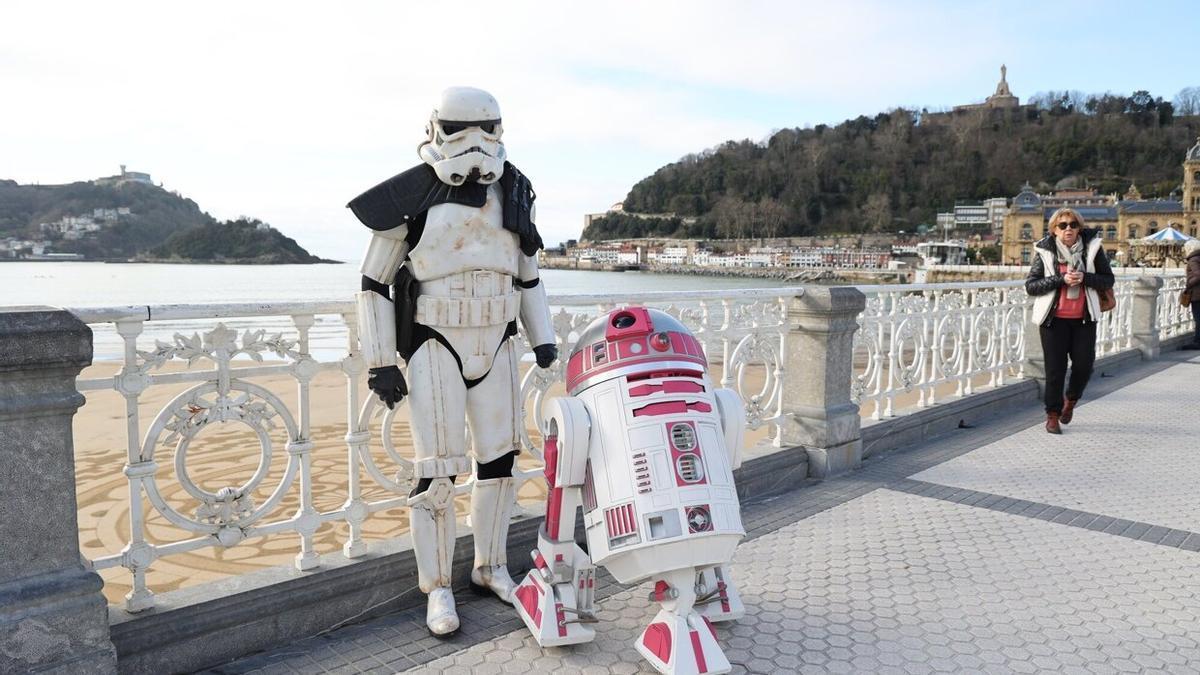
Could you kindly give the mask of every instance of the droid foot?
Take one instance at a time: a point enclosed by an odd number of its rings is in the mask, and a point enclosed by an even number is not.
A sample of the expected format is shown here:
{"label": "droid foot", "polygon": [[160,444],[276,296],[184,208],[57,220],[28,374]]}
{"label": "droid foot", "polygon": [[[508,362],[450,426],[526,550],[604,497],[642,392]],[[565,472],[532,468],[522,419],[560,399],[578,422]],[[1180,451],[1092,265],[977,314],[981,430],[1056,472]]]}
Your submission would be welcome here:
{"label": "droid foot", "polygon": [[506,564],[492,567],[479,567],[472,570],[471,577],[471,586],[474,591],[481,594],[493,594],[505,603],[514,604],[513,593],[516,587],[507,570]]}
{"label": "droid foot", "polygon": [[696,603],[696,611],[713,623],[740,619],[745,613],[745,608],[737,591],[730,578],[728,567],[719,566],[702,570],[697,577],[699,596]]}
{"label": "droid foot", "polygon": [[584,611],[579,611],[573,608],[578,599],[571,584],[550,585],[536,568],[530,572],[514,591],[513,596],[518,613],[540,646],[559,646],[591,642],[595,636],[595,631],[587,623],[594,622],[594,618]]}
{"label": "droid foot", "polygon": [[659,672],[669,675],[698,675],[702,673],[730,673],[731,665],[717,642],[715,630],[709,621],[694,610],[684,617],[665,609],[657,614],[653,623],[649,625],[635,643],[636,648]]}
{"label": "droid foot", "polygon": [[436,636],[446,636],[457,630],[460,624],[456,610],[455,601],[451,589],[447,587],[438,587],[429,593],[427,601],[427,611],[426,624],[431,633]]}

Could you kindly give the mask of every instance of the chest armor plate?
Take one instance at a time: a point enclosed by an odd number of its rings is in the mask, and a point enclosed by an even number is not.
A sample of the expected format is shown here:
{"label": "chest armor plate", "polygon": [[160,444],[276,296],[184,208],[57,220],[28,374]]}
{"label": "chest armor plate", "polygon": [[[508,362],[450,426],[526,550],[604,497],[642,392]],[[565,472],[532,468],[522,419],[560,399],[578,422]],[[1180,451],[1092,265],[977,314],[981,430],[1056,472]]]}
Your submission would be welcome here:
{"label": "chest armor plate", "polygon": [[409,254],[409,261],[414,277],[420,281],[429,281],[457,273],[478,270],[489,270],[516,277],[520,252],[517,236],[502,227],[502,206],[497,187],[489,186],[486,203],[480,208],[448,203],[435,206],[427,211],[425,227],[418,244]]}

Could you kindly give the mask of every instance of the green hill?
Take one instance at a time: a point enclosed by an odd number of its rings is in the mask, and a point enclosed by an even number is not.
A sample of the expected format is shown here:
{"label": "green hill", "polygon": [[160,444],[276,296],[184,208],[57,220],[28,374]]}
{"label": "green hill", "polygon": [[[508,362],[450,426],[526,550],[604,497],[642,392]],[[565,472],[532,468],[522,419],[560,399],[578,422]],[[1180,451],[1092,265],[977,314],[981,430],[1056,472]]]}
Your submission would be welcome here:
{"label": "green hill", "polygon": [[1129,96],[1041,95],[1039,104],[1004,110],[977,110],[940,113],[899,109],[830,126],[784,129],[762,142],[732,141],[665,166],[633,186],[624,201],[624,209],[593,220],[582,236],[588,240],[658,236],[713,238],[772,237],[914,229],[960,201],[1015,195],[1026,180],[1047,190],[1062,180],[1106,192],[1125,191],[1135,179],[1143,195],[1165,197],[1179,185],[1181,160],[1200,130],[1200,115],[1175,116],[1172,104],[1142,91]]}
{"label": "green hill", "polygon": [[[86,259],[115,260],[162,258],[183,262],[208,261],[259,263],[309,263],[325,261],[308,253],[293,240],[270,228],[258,228],[259,221],[243,218],[235,221],[219,222],[203,210],[192,200],[154,185],[137,181],[79,182],[61,185],[22,185],[10,180],[0,180],[0,242],[8,238],[43,243],[48,252],[82,254]],[[42,225],[61,222],[64,217],[92,216],[96,209],[129,209],[118,217],[96,219],[97,229],[71,237]]]}
{"label": "green hill", "polygon": [[161,245],[139,257],[143,260],[268,264],[284,264],[332,262],[310,254],[292,239],[254,219],[241,218],[237,220],[199,225],[172,235]]}
{"label": "green hill", "polygon": [[[0,238],[11,236],[32,239],[50,239],[54,252],[82,253],[89,258],[111,259],[131,257],[144,250],[162,243],[173,233],[190,227],[215,222],[211,216],[201,210],[195,202],[153,185],[130,182],[117,186],[79,182],[63,185],[19,185],[12,181],[0,181]],[[112,209],[127,207],[131,214],[82,239],[71,240],[49,237],[39,228],[39,224],[57,221],[65,216],[89,215],[97,208]]]}

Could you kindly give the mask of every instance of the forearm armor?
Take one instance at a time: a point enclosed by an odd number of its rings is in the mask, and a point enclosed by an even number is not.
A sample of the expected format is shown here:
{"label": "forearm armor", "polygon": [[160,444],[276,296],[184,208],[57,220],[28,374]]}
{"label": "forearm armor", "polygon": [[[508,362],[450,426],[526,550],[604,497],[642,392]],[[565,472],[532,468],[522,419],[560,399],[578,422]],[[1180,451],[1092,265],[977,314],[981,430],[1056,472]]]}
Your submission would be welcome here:
{"label": "forearm armor", "polygon": [[519,277],[516,281],[521,290],[520,319],[525,331],[531,348],[546,344],[554,345],[556,342],[550,316],[550,312],[544,284],[540,283],[539,273],[535,256],[522,255],[518,265],[518,273]]}
{"label": "forearm armor", "polygon": [[363,276],[362,291],[356,294],[356,303],[361,351],[369,369],[397,365],[395,314],[395,308],[387,288],[393,281],[408,252],[408,245],[404,238],[408,228],[401,226],[391,230],[374,232],[360,269]]}

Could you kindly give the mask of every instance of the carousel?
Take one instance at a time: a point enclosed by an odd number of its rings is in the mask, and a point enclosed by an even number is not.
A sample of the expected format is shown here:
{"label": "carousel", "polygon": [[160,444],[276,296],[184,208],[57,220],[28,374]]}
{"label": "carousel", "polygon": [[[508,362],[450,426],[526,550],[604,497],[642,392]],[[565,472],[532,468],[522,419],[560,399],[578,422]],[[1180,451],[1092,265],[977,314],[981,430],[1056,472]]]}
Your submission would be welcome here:
{"label": "carousel", "polygon": [[1180,267],[1184,265],[1183,250],[1183,244],[1193,238],[1180,232],[1169,226],[1144,238],[1131,241],[1131,263],[1145,267]]}

